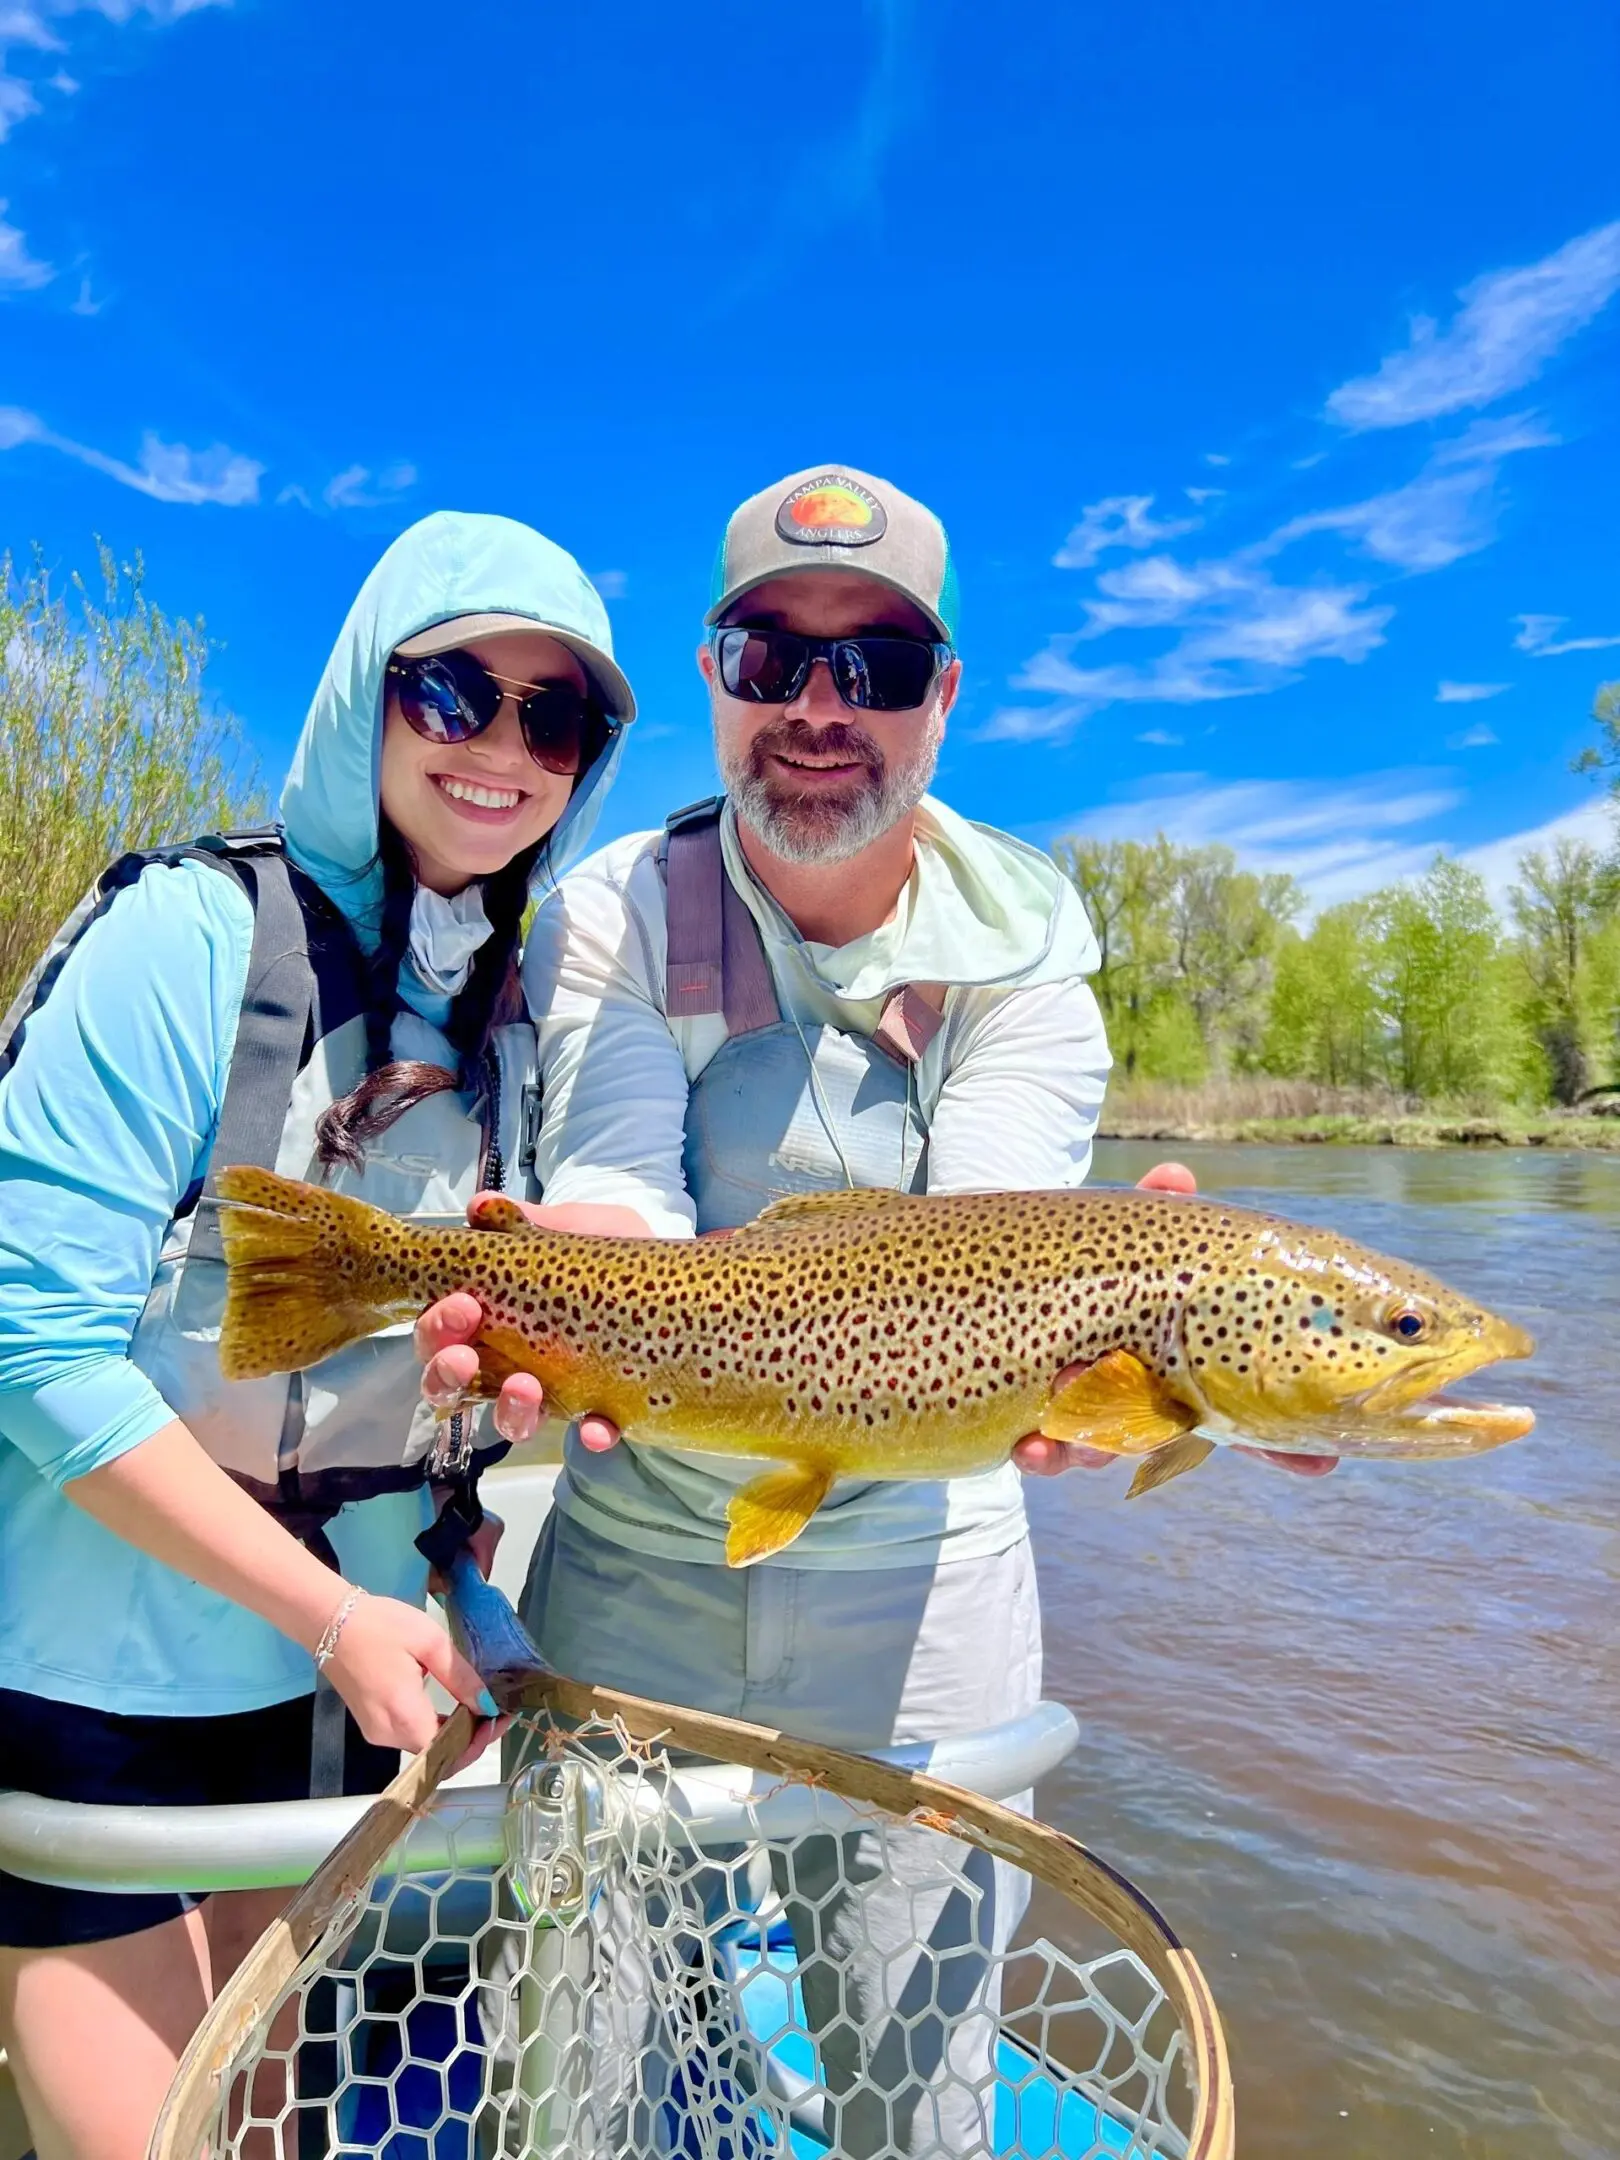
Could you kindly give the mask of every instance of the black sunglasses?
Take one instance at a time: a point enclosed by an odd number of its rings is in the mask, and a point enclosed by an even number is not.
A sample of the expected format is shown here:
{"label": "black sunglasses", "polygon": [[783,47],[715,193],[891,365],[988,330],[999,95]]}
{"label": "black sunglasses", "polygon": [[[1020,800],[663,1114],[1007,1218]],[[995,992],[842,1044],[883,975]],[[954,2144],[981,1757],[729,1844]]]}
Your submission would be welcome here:
{"label": "black sunglasses", "polygon": [[949,644],[893,635],[866,635],[818,640],[785,630],[730,627],[712,632],[710,647],[723,688],[732,697],[765,704],[786,704],[801,693],[817,659],[825,659],[843,704],[855,709],[897,712],[920,708],[955,652]]}
{"label": "black sunglasses", "polygon": [[456,649],[420,658],[388,661],[386,673],[407,723],[423,738],[441,744],[466,743],[492,726],[508,693],[517,700],[521,729],[530,755],[541,768],[558,775],[576,775],[592,763],[608,739],[613,724],[590,697],[566,682],[543,682],[535,685],[504,682],[468,651]]}

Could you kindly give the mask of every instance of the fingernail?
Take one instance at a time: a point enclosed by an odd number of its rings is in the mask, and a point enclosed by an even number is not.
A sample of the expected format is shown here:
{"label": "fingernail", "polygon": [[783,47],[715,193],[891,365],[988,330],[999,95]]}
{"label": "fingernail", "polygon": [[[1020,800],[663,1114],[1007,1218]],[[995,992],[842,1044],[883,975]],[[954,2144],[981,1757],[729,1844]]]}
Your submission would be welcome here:
{"label": "fingernail", "polygon": [[481,1690],[478,1700],[478,1707],[485,1717],[493,1719],[499,1716],[499,1705],[487,1687]]}

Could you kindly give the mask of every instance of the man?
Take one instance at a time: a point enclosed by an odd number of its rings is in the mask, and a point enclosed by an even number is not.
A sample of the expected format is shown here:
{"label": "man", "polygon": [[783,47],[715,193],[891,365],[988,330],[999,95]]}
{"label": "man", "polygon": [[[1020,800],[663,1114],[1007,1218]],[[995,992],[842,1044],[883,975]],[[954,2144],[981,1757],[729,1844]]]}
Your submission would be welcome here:
{"label": "man", "polygon": [[[1088,977],[1098,955],[1079,897],[1046,856],[953,813],[926,793],[960,680],[949,547],[938,519],[890,484],[849,468],[809,468],[752,497],[728,522],[698,663],[709,690],[724,799],[608,848],[566,879],[533,927],[523,972],[540,1035],[544,1114],[537,1169],[555,1226],[699,1235],[733,1228],[784,1192],[874,1185],[933,1192],[1077,1186],[1085,1179],[1110,1056]],[[727,1500],[759,1467],[622,1443],[602,1420],[585,1420],[568,1451],[525,1593],[525,1616],[546,1655],[564,1671],[853,1749],[939,1738],[1017,1717],[1041,1694],[1040,1619],[1019,1475],[1107,1459],[1032,1435],[998,1471],[948,1482],[840,1484],[785,1553],[739,1573],[723,1566]],[[833,2148],[851,2154],[990,2151],[988,2020],[899,2030],[893,2012],[923,1940],[978,1961],[958,2008],[994,1997],[984,1955],[1005,1945],[1021,1903],[987,1866],[973,1912],[898,1864],[851,1889],[862,1860],[830,1858],[836,1897],[795,1933],[842,1933],[844,1988],[811,1962],[805,1996],[831,2090],[847,2094]],[[445,1399],[470,1378],[476,1307],[453,1298],[422,1323],[430,1391]],[[540,1391],[522,1378],[508,1383],[496,1419],[509,1438],[533,1430]]]}

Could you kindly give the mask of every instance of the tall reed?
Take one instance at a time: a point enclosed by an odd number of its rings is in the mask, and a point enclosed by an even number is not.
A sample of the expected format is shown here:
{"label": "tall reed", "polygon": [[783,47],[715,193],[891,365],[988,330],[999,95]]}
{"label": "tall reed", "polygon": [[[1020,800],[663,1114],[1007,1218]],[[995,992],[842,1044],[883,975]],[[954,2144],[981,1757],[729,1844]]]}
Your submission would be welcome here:
{"label": "tall reed", "polygon": [[209,648],[202,621],[169,618],[144,596],[142,561],[122,565],[102,546],[99,551],[100,598],[75,574],[58,588],[37,554],[26,569],[0,557],[0,1012],[4,1009],[55,929],[107,863],[124,850],[154,846],[265,815],[256,766],[234,718],[211,703],[202,681]]}

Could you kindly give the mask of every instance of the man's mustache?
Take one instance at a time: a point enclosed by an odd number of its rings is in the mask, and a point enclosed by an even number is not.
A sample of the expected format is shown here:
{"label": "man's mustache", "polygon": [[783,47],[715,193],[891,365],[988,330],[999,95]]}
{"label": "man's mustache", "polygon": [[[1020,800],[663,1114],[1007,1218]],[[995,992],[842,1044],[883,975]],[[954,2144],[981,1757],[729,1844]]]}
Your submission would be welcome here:
{"label": "man's mustache", "polygon": [[763,730],[751,743],[748,762],[756,776],[763,776],[765,758],[774,754],[790,757],[824,757],[835,762],[864,764],[880,775],[885,770],[885,756],[873,739],[858,727],[842,723],[833,723],[818,730],[799,724]]}

